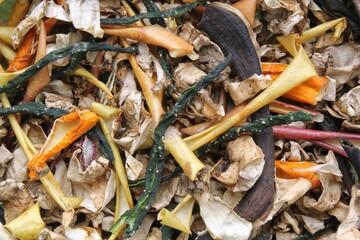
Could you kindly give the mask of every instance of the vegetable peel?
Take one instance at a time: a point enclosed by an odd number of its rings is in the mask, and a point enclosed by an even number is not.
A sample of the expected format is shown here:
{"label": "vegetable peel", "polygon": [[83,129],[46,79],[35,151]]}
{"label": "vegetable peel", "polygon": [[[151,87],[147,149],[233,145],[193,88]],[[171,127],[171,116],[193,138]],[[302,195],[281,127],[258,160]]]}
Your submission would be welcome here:
{"label": "vegetable peel", "polygon": [[277,39],[282,46],[293,56],[296,56],[298,49],[299,45],[300,45],[324,33],[328,30],[334,27],[335,27],[335,29],[334,38],[338,38],[345,29],[347,25],[346,20],[343,16],[343,18],[339,18],[328,22],[326,22],[308,30],[303,32],[301,36],[298,34],[290,34],[286,36],[281,36],[277,37]]}
{"label": "vegetable peel", "polygon": [[297,178],[301,177],[306,179],[310,181],[312,185],[312,188],[316,188],[321,186],[321,183],[319,177],[315,172],[307,171],[302,171],[300,172],[296,170],[299,169],[305,170],[307,168],[309,168],[317,165],[316,163],[308,162],[293,162],[289,161],[283,162],[279,160],[276,160],[275,163],[276,169],[276,173],[277,177],[286,179]]}
{"label": "vegetable peel", "polygon": [[68,146],[83,134],[92,128],[99,121],[99,117],[94,113],[85,109],[84,111],[76,111],[61,117],[55,121],[52,130],[40,152],[35,155],[30,161],[28,167],[30,171],[29,175],[32,180],[36,179],[38,177],[37,173],[45,163],[48,159]]}
{"label": "vegetable peel", "polygon": [[189,148],[187,145],[179,136],[176,135],[169,138],[164,139],[163,142],[167,150],[173,155],[175,159],[182,168],[183,169],[185,174],[189,179],[193,181],[197,179],[197,175],[205,166],[196,156]]}
{"label": "vegetable peel", "polygon": [[155,24],[153,25],[138,27],[118,27],[115,29],[103,29],[105,34],[107,34],[126,38],[130,38],[135,40],[142,41],[146,43],[167,48],[170,52],[169,51],[170,56],[175,57],[180,57],[185,56],[189,54],[193,51],[193,47],[185,41],[159,25]]}
{"label": "vegetable peel", "polygon": [[28,240],[37,239],[40,234],[40,232],[44,229],[46,225],[41,218],[40,214],[40,210],[39,203],[36,203],[30,208],[20,215],[20,216],[4,226],[17,237],[23,240]]}
{"label": "vegetable peel", "polygon": [[194,204],[195,202],[195,198],[188,194],[171,212],[165,208],[162,209],[158,214],[157,220],[160,220],[160,223],[167,226],[177,229],[185,233],[191,234],[190,226],[192,213]]}

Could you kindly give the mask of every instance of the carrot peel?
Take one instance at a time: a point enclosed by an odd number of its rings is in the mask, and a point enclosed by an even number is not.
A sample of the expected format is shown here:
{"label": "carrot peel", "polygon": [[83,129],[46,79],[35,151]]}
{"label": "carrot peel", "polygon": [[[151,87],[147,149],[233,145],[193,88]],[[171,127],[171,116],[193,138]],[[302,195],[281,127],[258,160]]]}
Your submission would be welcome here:
{"label": "carrot peel", "polygon": [[76,111],[61,117],[55,121],[52,129],[45,143],[39,153],[36,154],[30,161],[28,165],[29,171],[30,171],[29,175],[31,180],[34,180],[38,178],[37,172],[43,167],[46,161],[60,151],[68,146],[72,143],[83,134],[92,128],[99,121],[99,117],[94,113],[88,110],[82,111]]}
{"label": "carrot peel", "polygon": [[13,61],[11,61],[9,66],[7,70],[5,71],[10,72],[12,72],[20,70],[27,67],[31,65],[32,62],[34,57],[34,53],[32,52],[32,48],[37,36],[35,27],[33,27],[26,35]]}
{"label": "carrot peel", "polygon": [[[293,100],[314,105],[316,104],[322,89],[328,81],[327,77],[321,76],[314,76],[303,82],[305,83],[300,84],[284,94],[283,97]],[[287,64],[281,63],[271,63],[265,62],[261,64],[263,74],[268,75],[275,81],[279,75],[287,68]]]}
{"label": "carrot peel", "polygon": [[316,172],[306,171],[297,171],[297,169],[301,169],[301,170],[312,167],[318,164],[310,162],[293,162],[289,161],[283,162],[279,160],[275,160],[276,172],[276,176],[280,178],[290,179],[295,178],[304,178],[310,181],[312,185],[312,189],[315,188],[322,186],[319,177]]}

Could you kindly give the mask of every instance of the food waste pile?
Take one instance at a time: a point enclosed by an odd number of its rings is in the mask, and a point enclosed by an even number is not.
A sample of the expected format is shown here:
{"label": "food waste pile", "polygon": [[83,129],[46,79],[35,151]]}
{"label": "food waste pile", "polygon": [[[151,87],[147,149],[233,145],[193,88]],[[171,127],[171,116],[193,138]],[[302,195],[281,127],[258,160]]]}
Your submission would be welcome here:
{"label": "food waste pile", "polygon": [[229,1],[181,0],[86,0],[0,0],[0,239],[42,240],[89,239],[205,240],[216,239],[230,240],[263,239],[359,239],[360,203],[360,6],[358,0],[233,0]]}

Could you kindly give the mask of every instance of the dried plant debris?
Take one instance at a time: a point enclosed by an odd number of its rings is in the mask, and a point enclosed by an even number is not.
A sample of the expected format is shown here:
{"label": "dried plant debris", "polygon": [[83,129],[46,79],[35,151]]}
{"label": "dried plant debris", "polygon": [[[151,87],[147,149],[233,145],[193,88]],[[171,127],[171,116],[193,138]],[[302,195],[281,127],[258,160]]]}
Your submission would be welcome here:
{"label": "dried plant debris", "polygon": [[360,26],[359,3],[354,0],[301,0],[173,1],[141,0],[137,1],[15,0],[0,1],[0,239],[178,239],[359,239],[360,135]]}

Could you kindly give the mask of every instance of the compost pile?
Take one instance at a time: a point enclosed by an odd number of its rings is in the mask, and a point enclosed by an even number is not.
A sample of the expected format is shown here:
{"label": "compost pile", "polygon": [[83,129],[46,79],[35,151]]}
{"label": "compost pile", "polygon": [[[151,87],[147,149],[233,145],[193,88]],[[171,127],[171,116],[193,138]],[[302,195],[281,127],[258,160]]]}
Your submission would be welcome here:
{"label": "compost pile", "polygon": [[360,148],[360,78],[360,6],[358,0],[243,0],[235,1],[175,0],[167,1],[145,0],[56,0],[0,0],[0,239],[153,239],[222,239],[226,240],[261,239],[360,239]]}

